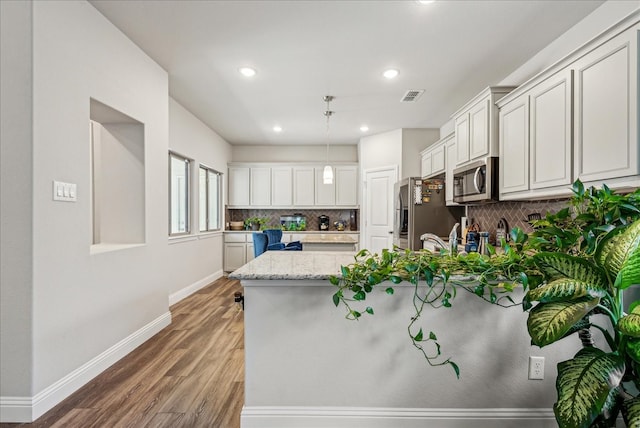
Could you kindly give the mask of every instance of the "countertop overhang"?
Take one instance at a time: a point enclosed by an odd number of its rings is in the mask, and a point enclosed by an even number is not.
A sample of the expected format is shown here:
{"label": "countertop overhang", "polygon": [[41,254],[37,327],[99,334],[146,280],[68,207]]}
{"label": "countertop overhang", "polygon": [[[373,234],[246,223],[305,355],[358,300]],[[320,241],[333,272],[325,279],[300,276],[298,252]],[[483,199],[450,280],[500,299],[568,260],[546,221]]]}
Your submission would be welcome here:
{"label": "countertop overhang", "polygon": [[332,276],[341,276],[341,266],[354,263],[356,252],[350,251],[267,251],[230,274],[228,278],[242,280],[327,280]]}

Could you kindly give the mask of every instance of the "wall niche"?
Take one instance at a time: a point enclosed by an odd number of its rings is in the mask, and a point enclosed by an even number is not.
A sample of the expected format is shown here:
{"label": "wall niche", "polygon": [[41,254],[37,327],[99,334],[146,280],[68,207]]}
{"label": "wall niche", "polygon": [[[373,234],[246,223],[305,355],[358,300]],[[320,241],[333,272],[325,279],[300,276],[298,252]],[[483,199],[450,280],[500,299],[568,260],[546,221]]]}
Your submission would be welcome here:
{"label": "wall niche", "polygon": [[90,99],[90,128],[92,229],[92,251],[101,251],[145,243],[145,157],[144,124],[117,110],[94,99]]}

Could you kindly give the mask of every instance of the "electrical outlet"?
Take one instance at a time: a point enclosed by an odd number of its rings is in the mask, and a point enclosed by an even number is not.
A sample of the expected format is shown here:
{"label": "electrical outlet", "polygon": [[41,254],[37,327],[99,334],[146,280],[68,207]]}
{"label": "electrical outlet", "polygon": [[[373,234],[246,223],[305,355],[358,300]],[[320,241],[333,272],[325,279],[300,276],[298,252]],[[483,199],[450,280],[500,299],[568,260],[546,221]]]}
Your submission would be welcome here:
{"label": "electrical outlet", "polygon": [[528,378],[532,380],[539,380],[544,379],[544,357],[536,356],[529,356],[529,374]]}

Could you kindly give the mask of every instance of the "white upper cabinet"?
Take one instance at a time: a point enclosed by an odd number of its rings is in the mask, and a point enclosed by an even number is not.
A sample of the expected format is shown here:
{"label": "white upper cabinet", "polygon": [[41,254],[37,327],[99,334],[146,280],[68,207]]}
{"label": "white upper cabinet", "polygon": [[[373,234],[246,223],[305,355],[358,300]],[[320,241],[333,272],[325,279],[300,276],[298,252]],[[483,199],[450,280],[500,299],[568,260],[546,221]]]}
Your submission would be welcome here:
{"label": "white upper cabinet", "polygon": [[574,94],[575,109],[574,128],[576,145],[575,162],[577,176],[583,181],[604,180],[638,174],[638,69],[638,24],[634,28],[621,34],[595,49],[576,62],[574,66],[576,82]]}
{"label": "white upper cabinet", "polygon": [[252,167],[250,171],[250,206],[271,206],[271,168],[267,167]]}
{"label": "white upper cabinet", "polygon": [[469,155],[470,159],[476,159],[489,154],[490,147],[489,126],[489,114],[490,110],[489,99],[485,99],[477,104],[469,113]]}
{"label": "white upper cabinet", "polygon": [[459,165],[468,162],[470,158],[469,155],[469,117],[468,113],[465,113],[455,119],[455,130],[456,152],[456,165]]}
{"label": "white upper cabinet", "polygon": [[533,78],[497,103],[500,110],[500,199],[521,199],[568,196],[572,182],[578,178],[586,185],[600,186],[604,183],[614,189],[630,189],[640,186],[637,119],[638,111],[638,39],[640,24],[623,21],[596,39],[574,52],[551,68]]}
{"label": "white upper cabinet", "polygon": [[487,88],[454,114],[456,150],[456,164],[460,165],[489,156],[498,156],[499,152],[498,137],[498,110],[495,103],[515,88],[510,86],[503,87],[491,87]]}
{"label": "white upper cabinet", "polygon": [[313,207],[315,204],[315,171],[314,167],[293,167],[293,205],[297,207]]}
{"label": "white upper cabinet", "polygon": [[337,206],[354,206],[358,205],[358,166],[335,166],[335,181],[336,185],[335,190],[335,202]]}
{"label": "white upper cabinet", "polygon": [[454,188],[453,183],[453,172],[456,166],[456,145],[455,138],[453,134],[450,135],[443,140],[446,150],[446,158],[445,156],[446,164],[445,187],[446,205],[457,205],[459,204],[453,201]]}
{"label": "white upper cabinet", "polygon": [[322,178],[324,166],[319,165],[297,166],[272,163],[256,163],[254,164],[229,164],[228,171],[229,207],[234,208],[272,207],[276,208],[304,208],[311,209],[315,207],[358,208],[358,165],[345,163],[333,166],[334,176],[333,183],[325,185]]}
{"label": "white upper cabinet", "polygon": [[421,174],[422,178],[427,178],[431,176],[432,172],[432,154],[429,150],[428,152],[423,152],[421,155]]}
{"label": "white upper cabinet", "polygon": [[421,178],[430,178],[441,174],[446,171],[446,154],[445,139],[443,139],[438,141],[421,152]]}
{"label": "white upper cabinet", "polygon": [[250,168],[243,166],[231,166],[227,169],[229,173],[228,178],[228,204],[231,206],[246,206],[250,205]]}
{"label": "white upper cabinet", "polygon": [[530,91],[530,189],[537,189],[562,185],[566,186],[572,184],[572,145],[571,136],[572,102],[571,98],[572,82],[572,70],[564,70],[539,84]]}
{"label": "white upper cabinet", "polygon": [[331,184],[324,184],[323,177],[324,167],[315,167],[315,206],[333,206],[336,204],[335,193],[335,182],[336,184],[335,175],[335,168],[333,168],[334,174],[334,179]]}
{"label": "white upper cabinet", "polygon": [[292,205],[293,197],[292,171],[292,167],[273,167],[271,170],[271,206],[278,206],[287,207]]}
{"label": "white upper cabinet", "polygon": [[500,109],[499,116],[499,136],[500,146],[499,179],[500,198],[507,193],[529,190],[529,122],[528,95],[523,95],[510,102]]}

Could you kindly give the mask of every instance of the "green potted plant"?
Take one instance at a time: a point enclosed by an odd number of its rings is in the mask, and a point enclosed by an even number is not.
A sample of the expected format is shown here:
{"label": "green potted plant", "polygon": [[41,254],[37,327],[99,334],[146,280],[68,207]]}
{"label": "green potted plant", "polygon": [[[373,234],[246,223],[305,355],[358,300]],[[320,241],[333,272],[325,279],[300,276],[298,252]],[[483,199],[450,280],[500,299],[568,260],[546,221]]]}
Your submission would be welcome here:
{"label": "green potted plant", "polygon": [[261,230],[263,226],[268,220],[267,218],[263,217],[253,216],[255,217],[250,217],[245,220],[245,227],[246,229],[255,230],[253,231]]}
{"label": "green potted plant", "polygon": [[[365,250],[358,255],[354,264],[342,267],[342,277],[330,279],[338,288],[333,297],[334,304],[345,304],[348,319],[359,319],[366,314],[374,315],[373,308],[356,309],[376,286],[385,283],[387,294],[393,294],[393,285],[407,280],[414,285],[414,313],[409,328],[411,343],[423,353],[429,365],[449,365],[459,374],[458,364],[449,359],[442,360],[436,334],[411,329],[425,309],[450,307],[458,290],[468,291],[495,305],[508,306],[515,304],[511,296],[515,285],[522,285],[526,293],[521,304],[528,313],[527,329],[533,344],[542,347],[578,335],[581,346],[572,359],[558,363],[557,400],[553,408],[559,427],[613,427],[620,412],[629,427],[640,427],[640,301],[632,302],[626,314],[623,305],[623,292],[633,287],[640,287],[640,189],[626,195],[617,195],[606,187],[585,189],[581,182],[575,182],[568,208],[534,222],[535,231],[528,235],[517,229],[512,230],[512,243],[504,244],[504,253],[497,254],[492,247],[488,257],[476,253],[457,255],[443,253],[383,251],[380,255],[372,255]],[[592,330],[603,332],[604,345],[593,341]],[[428,353],[422,348],[428,342],[435,346],[436,353]],[[460,274],[473,275],[473,281],[461,280]]]}

